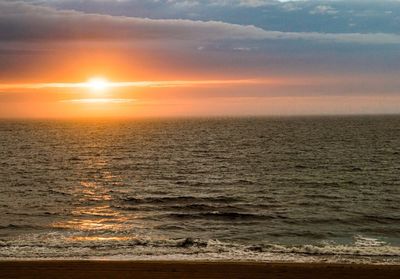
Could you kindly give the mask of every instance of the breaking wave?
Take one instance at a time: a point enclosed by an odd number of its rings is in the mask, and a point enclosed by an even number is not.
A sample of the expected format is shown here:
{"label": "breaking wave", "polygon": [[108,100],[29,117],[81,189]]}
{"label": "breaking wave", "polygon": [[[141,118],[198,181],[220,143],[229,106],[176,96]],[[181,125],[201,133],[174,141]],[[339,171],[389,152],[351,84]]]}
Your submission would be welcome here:
{"label": "breaking wave", "polygon": [[318,245],[286,245],[269,243],[264,243],[256,245],[251,245],[213,240],[196,239],[192,238],[170,239],[157,238],[153,239],[123,236],[104,235],[100,237],[81,235],[73,233],[68,234],[55,232],[48,234],[33,234],[28,237],[7,241],[0,241],[0,259],[26,259],[33,258],[54,259],[58,258],[69,259],[79,258],[102,259],[161,259],[170,260],[174,259],[197,260],[247,260],[269,262],[281,261],[302,262],[317,262],[395,264],[400,264],[400,247],[395,247],[376,239],[359,236],[355,236],[355,242],[350,245],[342,245],[330,243],[322,243]]}

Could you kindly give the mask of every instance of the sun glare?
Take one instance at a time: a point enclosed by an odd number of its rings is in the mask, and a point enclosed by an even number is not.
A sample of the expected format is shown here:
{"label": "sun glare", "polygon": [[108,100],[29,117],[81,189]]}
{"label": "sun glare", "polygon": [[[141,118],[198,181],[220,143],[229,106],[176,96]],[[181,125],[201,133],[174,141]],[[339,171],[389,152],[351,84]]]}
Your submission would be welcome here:
{"label": "sun glare", "polygon": [[94,78],[90,78],[86,83],[88,88],[89,88],[95,91],[102,91],[108,88],[109,87],[109,83],[108,80],[105,79],[100,77],[92,77]]}

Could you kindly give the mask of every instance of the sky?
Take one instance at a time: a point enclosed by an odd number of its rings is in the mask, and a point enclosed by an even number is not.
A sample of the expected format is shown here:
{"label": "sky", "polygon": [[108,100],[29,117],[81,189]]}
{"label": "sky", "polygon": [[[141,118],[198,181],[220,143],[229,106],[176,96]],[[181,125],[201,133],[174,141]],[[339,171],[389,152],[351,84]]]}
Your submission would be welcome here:
{"label": "sky", "polygon": [[304,1],[248,0],[182,1],[178,0],[42,0],[8,1],[0,0],[0,118],[135,117],[279,115],[385,114],[400,113],[400,1],[390,0]]}

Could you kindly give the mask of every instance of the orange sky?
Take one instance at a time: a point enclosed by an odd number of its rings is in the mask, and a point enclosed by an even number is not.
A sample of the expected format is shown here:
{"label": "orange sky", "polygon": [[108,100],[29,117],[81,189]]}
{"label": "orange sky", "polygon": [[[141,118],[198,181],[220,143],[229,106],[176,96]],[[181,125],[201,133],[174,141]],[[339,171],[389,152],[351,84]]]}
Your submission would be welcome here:
{"label": "orange sky", "polygon": [[[150,54],[137,52],[134,59],[112,48],[108,53],[102,49],[91,52],[86,49],[80,50],[74,52],[60,51],[47,55],[41,61],[30,61],[22,74],[8,77],[3,76],[0,85],[0,117],[35,118],[106,117],[151,117],[249,115],[327,114],[379,113],[386,112],[397,112],[399,98],[395,96],[358,95],[354,96],[331,94],[332,89],[342,86],[348,90],[361,90],[375,86],[379,91],[380,83],[374,82],[374,77],[356,76],[305,75],[289,76],[268,75],[264,77],[239,74],[232,72],[209,73],[193,68],[184,71],[181,67],[168,66],[166,62],[153,61]],[[93,77],[102,77],[108,82],[103,90],[95,90],[86,82]],[[379,77],[380,82],[385,83],[385,78]]]}
{"label": "orange sky", "polygon": [[[278,80],[275,84],[256,80],[254,84],[239,80],[221,81],[197,80],[193,82],[188,80],[186,85],[175,85],[182,81],[173,82],[162,87],[144,86],[131,86],[113,87],[111,80],[104,89],[86,87],[85,83],[68,83],[66,87],[53,88],[51,84],[49,88],[23,88],[38,85],[43,86],[47,84],[33,83],[29,84],[17,83],[10,85],[21,88],[8,89],[8,93],[2,93],[3,97],[8,95],[9,99],[0,103],[0,117],[35,118],[66,118],[75,117],[79,118],[106,117],[128,118],[143,117],[207,116],[242,115],[274,115],[309,114],[342,114],[363,113],[366,108],[372,113],[381,113],[382,106],[389,111],[396,111],[400,102],[400,97],[364,96],[306,96],[293,94],[292,96],[281,96],[273,93],[281,88],[292,89],[297,93],[304,85],[294,82]],[[265,93],[266,89],[270,90],[271,94]],[[250,91],[254,94],[242,94]]]}
{"label": "orange sky", "polygon": [[[400,36],[393,34],[356,33],[292,32],[266,30],[256,26],[215,21],[180,19],[156,19],[89,13],[76,10],[66,10],[20,2],[0,2],[0,69],[0,118],[138,117],[244,115],[341,114],[400,113],[398,46]],[[109,81],[103,90],[93,90],[86,82],[93,77],[101,77]]]}

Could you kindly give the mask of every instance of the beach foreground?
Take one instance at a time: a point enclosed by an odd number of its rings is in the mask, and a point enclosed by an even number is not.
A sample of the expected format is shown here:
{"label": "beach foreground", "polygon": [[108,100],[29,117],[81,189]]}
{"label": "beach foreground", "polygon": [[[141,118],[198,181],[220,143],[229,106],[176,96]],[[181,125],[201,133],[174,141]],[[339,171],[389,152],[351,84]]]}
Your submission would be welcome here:
{"label": "beach foreground", "polygon": [[61,261],[56,261],[0,261],[0,278],[83,278],[87,279],[94,278],[204,278],[307,278],[339,278],[343,279],[350,278],[383,278],[387,279],[400,277],[400,266],[374,265],[330,264],[272,263],[232,262],[195,262],[173,261]]}

